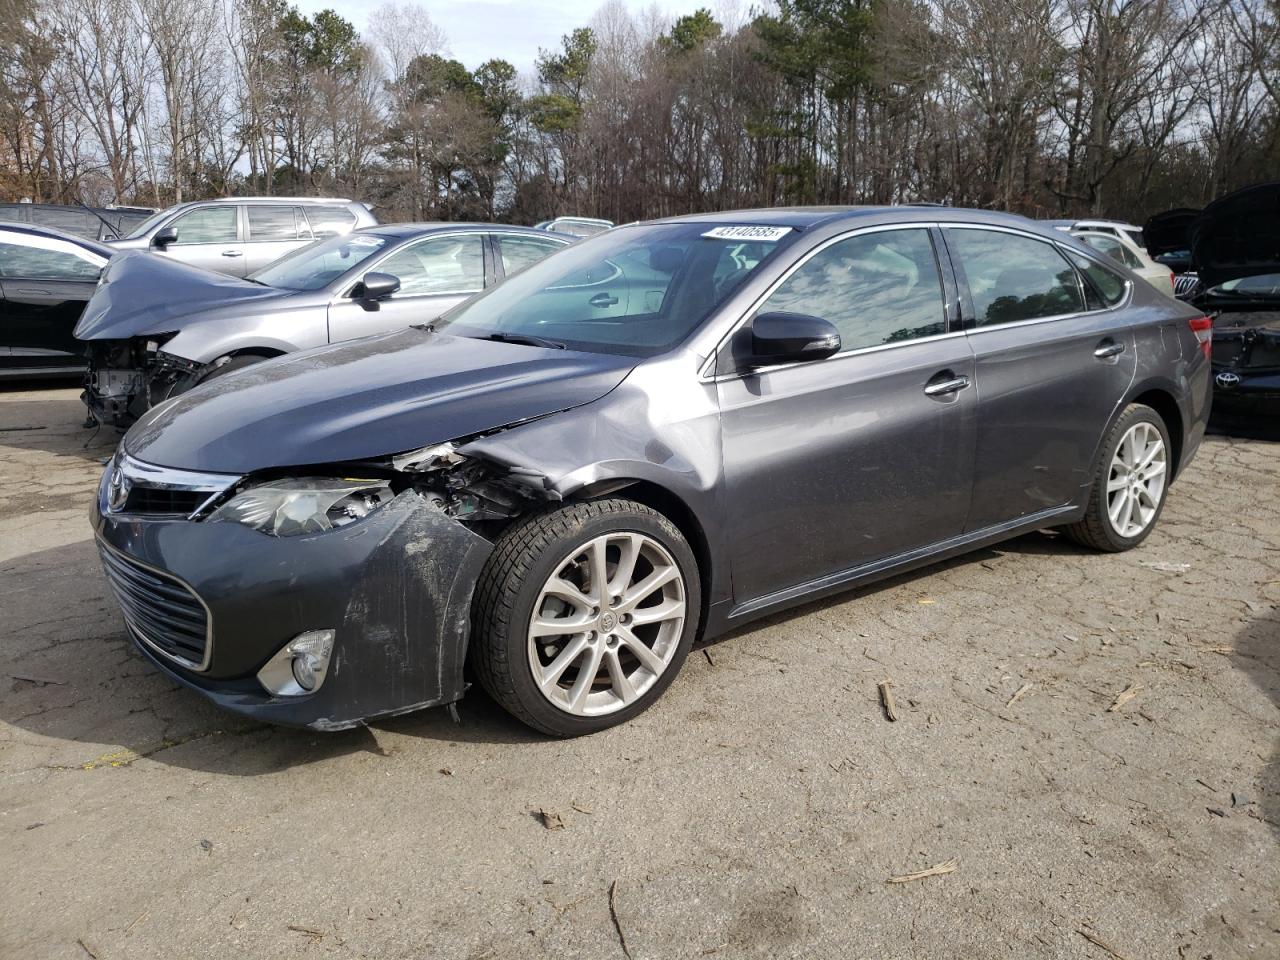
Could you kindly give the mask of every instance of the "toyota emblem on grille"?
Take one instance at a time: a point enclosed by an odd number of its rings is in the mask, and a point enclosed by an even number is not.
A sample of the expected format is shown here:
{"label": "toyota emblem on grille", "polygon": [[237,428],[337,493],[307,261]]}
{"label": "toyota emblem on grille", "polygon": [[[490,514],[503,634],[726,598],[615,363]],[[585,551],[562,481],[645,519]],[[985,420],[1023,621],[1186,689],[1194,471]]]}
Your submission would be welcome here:
{"label": "toyota emblem on grille", "polygon": [[118,467],[113,470],[108,487],[107,505],[110,512],[118,512],[126,505],[131,488],[131,482]]}
{"label": "toyota emblem on grille", "polygon": [[1224,389],[1232,389],[1240,384],[1241,380],[1239,375],[1231,371],[1225,371],[1218,374],[1215,378],[1216,385]]}

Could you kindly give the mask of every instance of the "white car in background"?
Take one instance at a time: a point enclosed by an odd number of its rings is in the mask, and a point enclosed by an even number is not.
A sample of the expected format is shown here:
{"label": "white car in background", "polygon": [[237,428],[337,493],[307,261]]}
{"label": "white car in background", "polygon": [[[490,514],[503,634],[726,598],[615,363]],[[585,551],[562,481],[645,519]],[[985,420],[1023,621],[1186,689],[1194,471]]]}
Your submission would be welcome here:
{"label": "white car in background", "polygon": [[1175,289],[1175,275],[1172,269],[1155,261],[1146,250],[1141,227],[1123,222],[1104,220],[1062,220],[1051,222],[1055,228],[1067,232],[1095,249],[1112,257],[1146,280],[1163,293],[1173,296]]}

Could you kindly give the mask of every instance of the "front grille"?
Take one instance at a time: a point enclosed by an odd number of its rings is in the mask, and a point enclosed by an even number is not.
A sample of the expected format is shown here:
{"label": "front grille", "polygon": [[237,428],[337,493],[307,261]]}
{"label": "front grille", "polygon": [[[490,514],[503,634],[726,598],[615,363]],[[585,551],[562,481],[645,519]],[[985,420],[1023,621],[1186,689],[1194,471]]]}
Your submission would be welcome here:
{"label": "front grille", "polygon": [[131,488],[123,508],[121,512],[129,514],[183,516],[190,516],[207,500],[213,495],[210,491],[191,490],[151,487],[141,484],[135,484]]}
{"label": "front grille", "polygon": [[199,670],[207,666],[209,624],[207,611],[197,596],[181,582],[140,565],[100,543],[100,552],[107,579],[132,632],[153,650],[189,668]]}
{"label": "front grille", "polygon": [[1198,290],[1199,284],[1199,280],[1197,274],[1184,274],[1174,277],[1174,292],[1176,297],[1186,299]]}

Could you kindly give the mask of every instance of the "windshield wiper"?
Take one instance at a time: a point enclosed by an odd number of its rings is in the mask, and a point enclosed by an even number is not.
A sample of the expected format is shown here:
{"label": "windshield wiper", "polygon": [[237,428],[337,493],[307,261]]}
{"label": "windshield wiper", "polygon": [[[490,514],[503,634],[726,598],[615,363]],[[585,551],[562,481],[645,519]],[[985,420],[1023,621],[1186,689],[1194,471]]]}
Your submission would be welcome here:
{"label": "windshield wiper", "polygon": [[267,284],[263,281],[250,277],[244,277],[240,278],[254,284],[265,286],[270,286]]}
{"label": "windshield wiper", "polygon": [[551,339],[530,335],[514,333],[496,332],[477,338],[506,343],[517,344],[563,350],[567,348],[565,343]]}

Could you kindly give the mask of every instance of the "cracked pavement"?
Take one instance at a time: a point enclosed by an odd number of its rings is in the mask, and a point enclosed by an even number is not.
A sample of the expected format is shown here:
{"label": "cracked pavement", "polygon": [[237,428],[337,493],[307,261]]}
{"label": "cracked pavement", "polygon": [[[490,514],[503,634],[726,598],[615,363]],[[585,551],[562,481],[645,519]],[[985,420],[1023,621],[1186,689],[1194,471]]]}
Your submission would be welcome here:
{"label": "cracked pavement", "polygon": [[[1213,436],[1172,491],[1160,527],[1138,551],[1107,557],[1042,533],[778,616],[694,652],[667,696],[634,723],[582,740],[555,743],[532,735],[475,692],[459,706],[460,723],[438,709],[335,735],[270,728],[220,713],[153,671],[132,648],[99,569],[85,513],[115,434],[82,430],[77,391],[58,387],[0,389],[0,850],[0,958],[345,957],[395,958],[608,957],[1091,958],[1274,958],[1280,947],[1280,442]],[[955,858],[955,871],[900,885],[884,882]],[[875,685],[892,681],[899,721],[885,721]]]}

